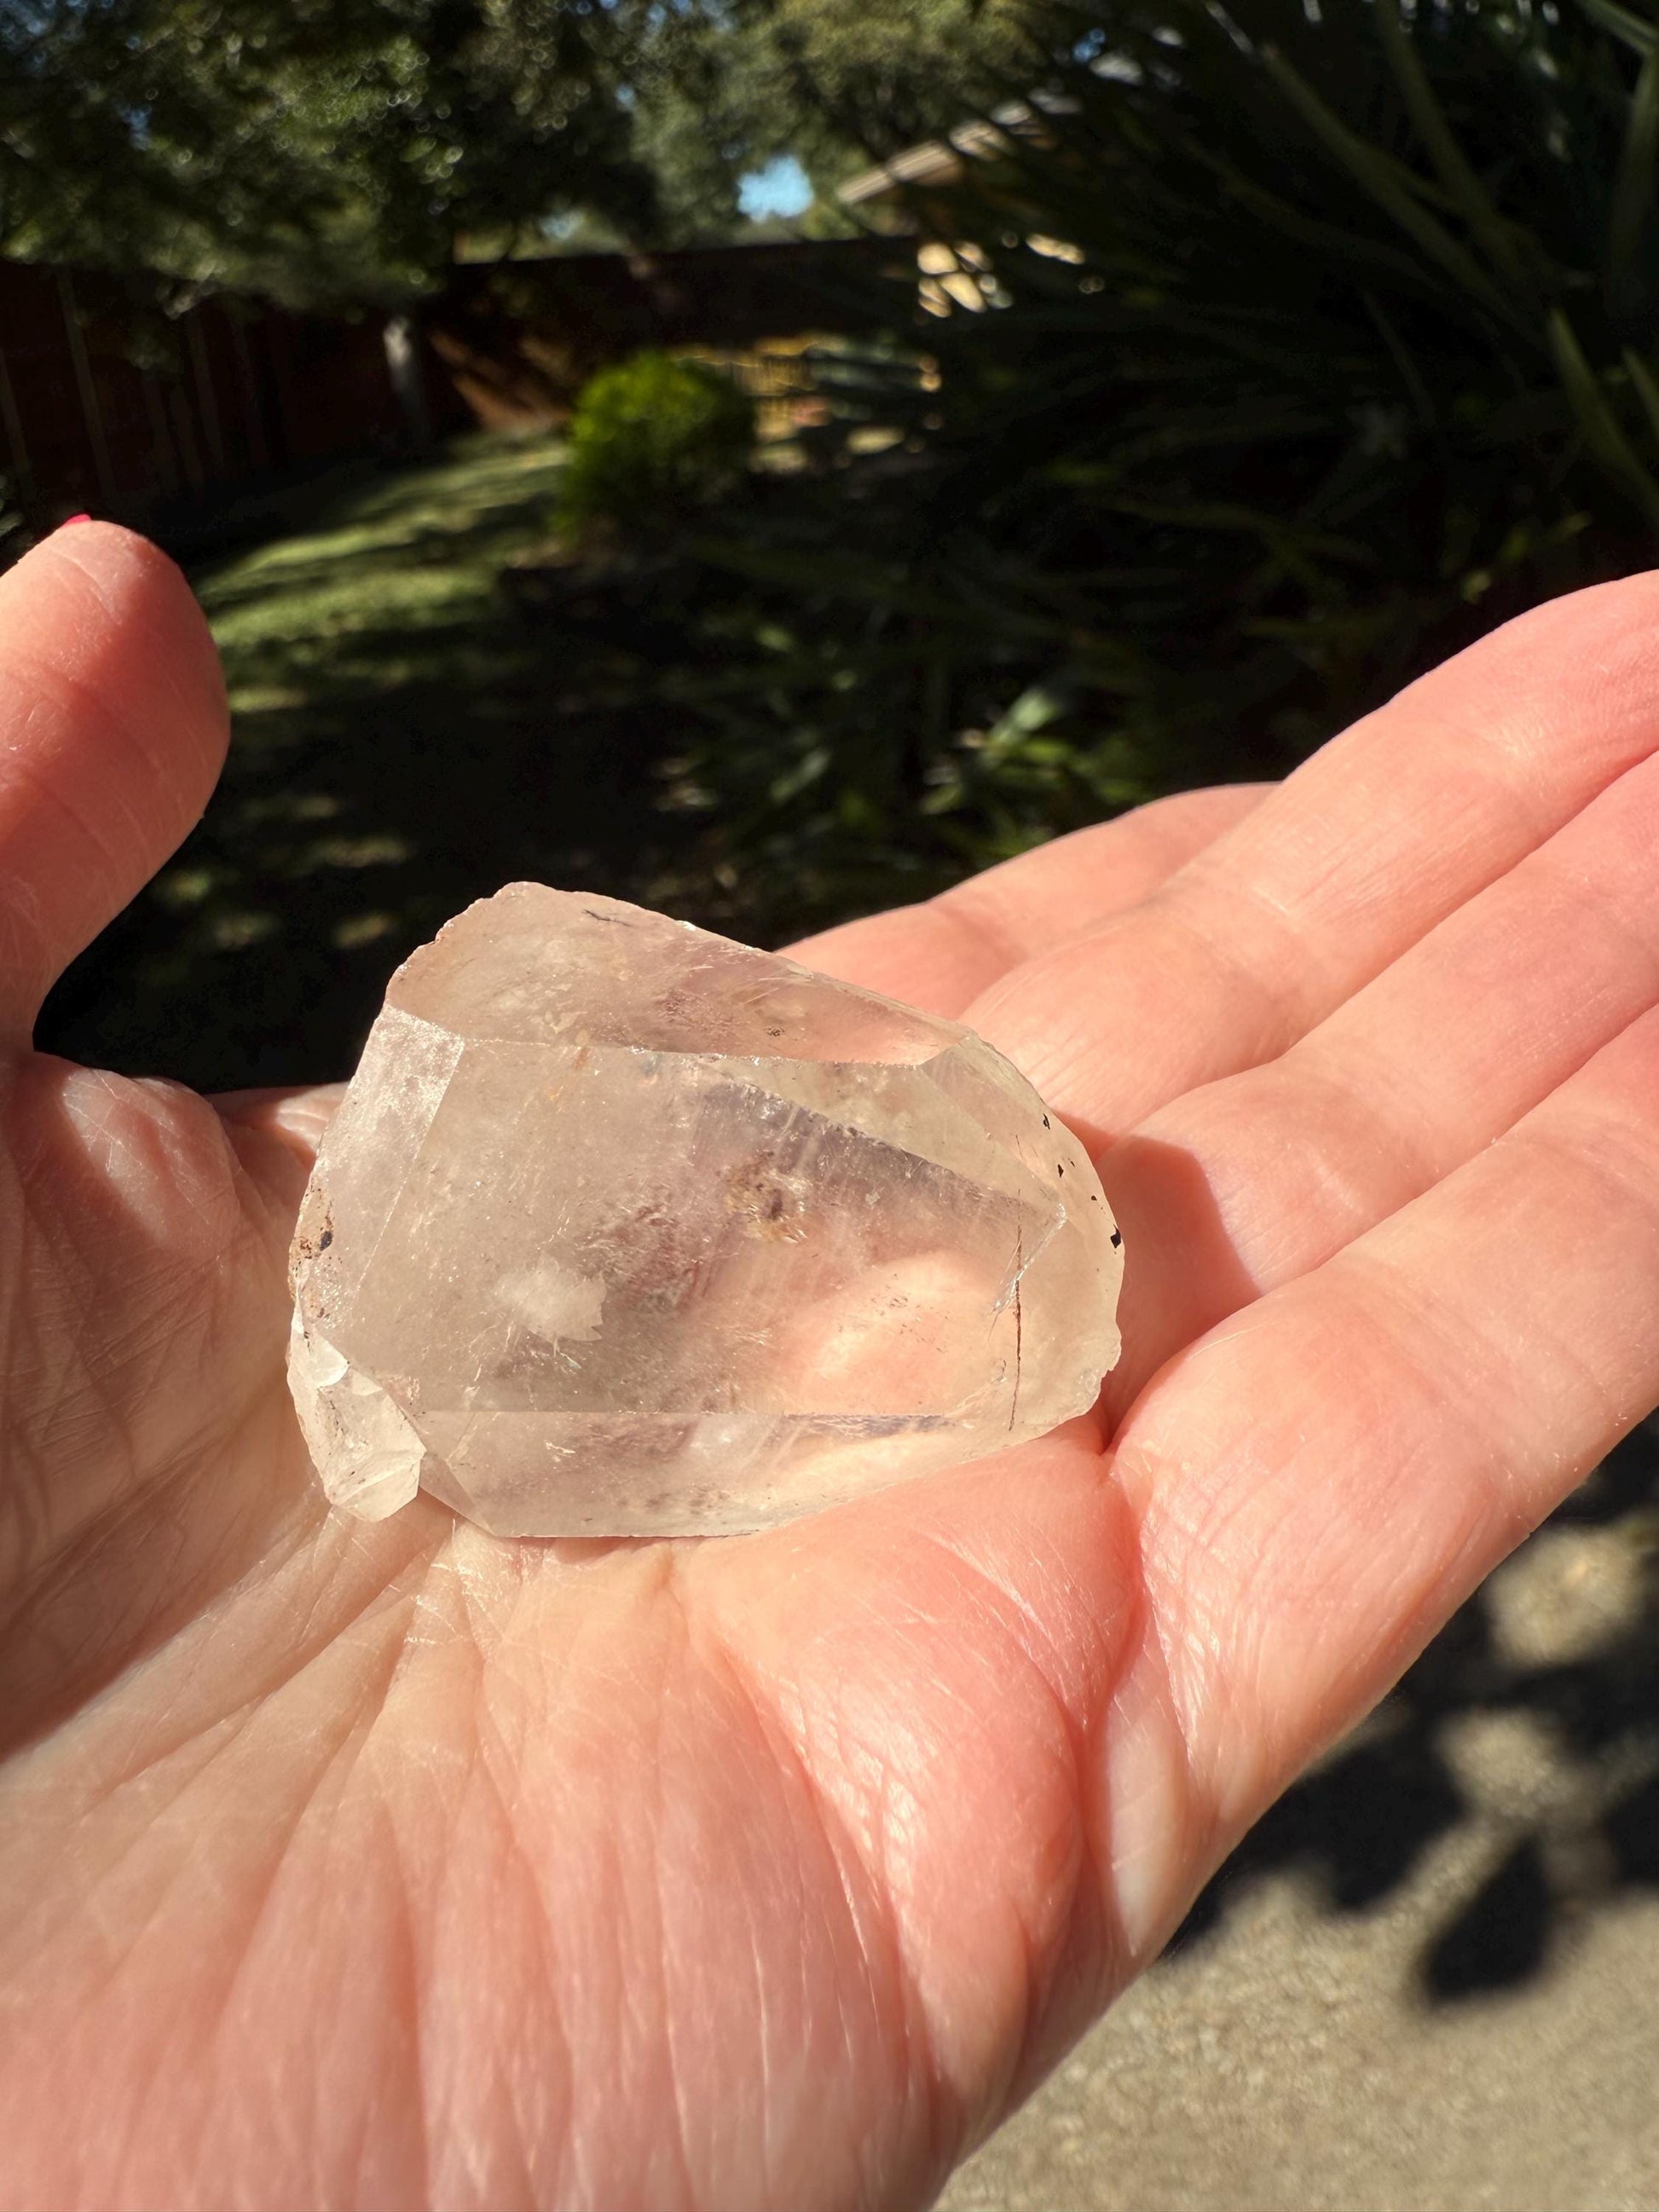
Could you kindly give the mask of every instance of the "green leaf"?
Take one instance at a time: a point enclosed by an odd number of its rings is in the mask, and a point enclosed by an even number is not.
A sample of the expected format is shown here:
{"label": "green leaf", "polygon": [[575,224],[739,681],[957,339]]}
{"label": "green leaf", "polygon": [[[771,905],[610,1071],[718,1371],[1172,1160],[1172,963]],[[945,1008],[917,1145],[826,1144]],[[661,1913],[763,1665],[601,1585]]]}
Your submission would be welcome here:
{"label": "green leaf", "polygon": [[1659,45],[1659,28],[1613,0],[1578,0],[1578,3],[1590,18],[1638,55],[1645,58]]}
{"label": "green leaf", "polygon": [[1659,442],[1659,385],[1644,362],[1631,348],[1625,348],[1621,357],[1656,441]]}
{"label": "green leaf", "polygon": [[1423,204],[1420,185],[1411,172],[1350,131],[1275,48],[1263,48],[1263,61],[1304,122],[1360,186],[1427,255],[1495,318],[1524,337],[1532,337],[1530,326],[1509,297]]}
{"label": "green leaf", "polygon": [[1074,705],[1078,689],[1075,675],[1065,669],[1048,675],[1021,693],[986,733],[983,753],[994,756],[1007,752],[1058,719]]}
{"label": "green leaf", "polygon": [[1372,0],[1379,37],[1410,115],[1448,194],[1463,213],[1470,228],[1501,274],[1510,282],[1530,294],[1535,291],[1530,270],[1516,246],[1515,234],[1497,212],[1449,125],[1399,15],[1396,0]]}
{"label": "green leaf", "polygon": [[1552,349],[1562,382],[1577,416],[1587,445],[1602,467],[1620,483],[1642,508],[1650,526],[1659,532],[1659,485],[1638,457],[1607,399],[1604,390],[1586,360],[1570,322],[1559,307],[1550,310],[1548,327]]}
{"label": "green leaf", "polygon": [[1427,382],[1403,341],[1392,319],[1385,313],[1371,291],[1364,294],[1364,306],[1399,372],[1419,423],[1426,428],[1434,426],[1438,412]]}
{"label": "green leaf", "polygon": [[1646,289],[1641,263],[1644,246],[1650,236],[1655,205],[1656,159],[1659,155],[1659,46],[1654,46],[1644,62],[1631,102],[1630,113],[1612,198],[1608,223],[1608,284],[1616,308],[1627,312],[1638,305]]}

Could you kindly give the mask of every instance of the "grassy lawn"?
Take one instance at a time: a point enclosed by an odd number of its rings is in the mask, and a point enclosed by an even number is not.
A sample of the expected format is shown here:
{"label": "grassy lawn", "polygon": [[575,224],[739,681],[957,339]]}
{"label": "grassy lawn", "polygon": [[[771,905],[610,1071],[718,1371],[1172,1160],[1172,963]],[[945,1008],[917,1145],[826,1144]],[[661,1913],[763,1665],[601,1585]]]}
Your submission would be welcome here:
{"label": "grassy lawn", "polygon": [[425,465],[356,465],[221,516],[218,552],[185,556],[224,656],[234,715],[230,765],[205,818],[172,865],[59,985],[40,1027],[42,1046],[127,1071],[169,1073],[210,1088],[347,1073],[392,964],[461,904],[519,875],[647,899],[679,869],[696,831],[668,801],[658,717],[592,711],[592,657],[555,614],[527,610],[510,588],[514,560],[549,553],[559,443],[540,438],[468,440]]}

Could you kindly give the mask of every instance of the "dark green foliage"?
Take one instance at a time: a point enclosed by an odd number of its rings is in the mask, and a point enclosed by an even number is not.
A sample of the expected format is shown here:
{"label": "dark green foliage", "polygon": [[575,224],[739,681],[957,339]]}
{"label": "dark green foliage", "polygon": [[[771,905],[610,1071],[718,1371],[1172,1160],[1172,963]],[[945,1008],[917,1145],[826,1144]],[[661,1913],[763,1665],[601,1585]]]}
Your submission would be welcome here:
{"label": "dark green foliage", "polygon": [[732,492],[742,479],[755,439],[755,410],[750,398],[728,376],[706,363],[647,349],[596,374],[583,388],[570,422],[568,459],[562,487],[561,519],[580,532],[604,525],[633,534],[654,535]]}
{"label": "dark green foliage", "polygon": [[890,425],[890,451],[860,459],[827,441],[813,471],[758,505],[705,556],[750,586],[729,602],[726,665],[677,677],[696,714],[687,783],[710,809],[712,846],[749,880],[766,871],[775,907],[844,884],[854,903],[872,865],[927,879],[1104,809],[1199,777],[1281,772],[1335,728],[1486,627],[1547,594],[1650,562],[1659,521],[1659,236],[1654,186],[1659,100],[1654,0],[1465,1],[1401,17],[1391,0],[1324,0],[1315,21],[1298,0],[1126,2],[1057,13],[1025,78],[1041,88],[1040,125],[915,212],[979,274],[982,308],[910,323],[931,374],[891,361],[827,366],[848,418]]}
{"label": "dark green foliage", "polygon": [[626,234],[646,235],[657,219],[653,182],[632,148],[625,80],[636,58],[639,9],[574,0],[0,0],[0,247],[13,253],[222,283],[253,283],[299,300],[408,292],[448,265],[458,235],[483,231],[510,240],[568,207],[597,210]]}
{"label": "dark green foliage", "polygon": [[950,130],[1009,72],[1023,69],[1030,0],[882,0],[881,6],[849,5],[849,0],[703,0],[655,18],[664,29],[647,44],[640,77],[639,141],[663,187],[670,214],[690,235],[697,213],[715,209],[710,183],[722,177],[729,202],[738,174],[782,153],[800,160],[820,189],[813,227],[824,228],[838,216],[834,187],[855,171]]}
{"label": "dark green foliage", "polygon": [[[757,476],[745,495],[627,560],[514,578],[528,614],[557,633],[566,715],[621,718],[676,732],[660,796],[703,839],[652,891],[754,933],[779,935],[949,877],[1100,812],[1198,778],[1281,772],[1331,731],[1484,628],[1549,593],[1650,562],[1659,526],[1659,0],[1458,0],[1401,15],[1389,0],[1097,0],[1033,18],[1033,47],[986,100],[1036,91],[1036,127],[911,212],[979,274],[981,312],[918,313],[913,285],[891,288],[889,346],[820,360],[835,419],[802,438],[799,473]],[[340,124],[331,143],[392,148],[374,174],[426,178],[405,218],[428,237],[462,208],[506,210],[511,166],[489,155],[491,104],[515,49],[468,43],[481,26],[530,38],[553,14],[518,1],[444,13],[447,79],[416,72],[422,135]],[[220,0],[39,0],[68,38],[149,7],[156,21],[221,22]],[[294,40],[333,18],[379,21],[440,0],[283,0]],[[842,112],[803,27],[830,11],[778,4],[816,113]],[[884,81],[849,46],[836,70],[875,113]],[[751,141],[723,113],[706,191]],[[0,193],[22,127],[21,94],[0,133]],[[649,523],[665,504],[635,489],[606,511]],[[556,116],[530,102],[524,125],[554,143]]]}
{"label": "dark green foliage", "polygon": [[573,237],[611,246],[742,234],[738,180],[781,150],[797,150],[837,176],[916,131],[945,127],[992,63],[1011,57],[1021,0],[905,0],[896,9],[854,10],[830,0],[0,0],[0,251],[191,281],[256,286],[297,301],[407,295],[441,274],[458,242],[488,256]]}

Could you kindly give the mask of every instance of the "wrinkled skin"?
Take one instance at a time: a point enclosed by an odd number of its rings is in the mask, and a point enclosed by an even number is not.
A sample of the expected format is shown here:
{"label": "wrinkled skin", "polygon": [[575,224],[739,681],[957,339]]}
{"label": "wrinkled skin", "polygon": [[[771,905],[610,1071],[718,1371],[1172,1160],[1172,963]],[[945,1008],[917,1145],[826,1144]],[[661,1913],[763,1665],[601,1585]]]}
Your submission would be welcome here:
{"label": "wrinkled skin", "polygon": [[753,1540],[605,1546],[496,1542],[426,1501],[375,1527],[329,1515],[311,1481],[282,1383],[287,1236],[330,1093],[221,1101],[77,1070],[26,1049],[47,982],[162,861],[204,805],[222,755],[226,714],[210,643],[182,581],[157,553],[110,526],[80,526],[50,540],[0,583],[0,1027],[6,1047],[0,1173],[0,2193],[19,2207],[811,2207],[915,2205],[1158,1949],[1217,1860],[1305,1763],[1384,1692],[1455,1606],[1659,1395],[1659,578],[1640,578],[1553,604],[1492,636],[1332,744],[1280,788],[1194,793],[1048,847],[924,908],[862,922],[805,948],[817,965],[970,1020],[1025,1070],[1091,1146],[1127,1236],[1126,1356],[1096,1419],[1019,1451]]}

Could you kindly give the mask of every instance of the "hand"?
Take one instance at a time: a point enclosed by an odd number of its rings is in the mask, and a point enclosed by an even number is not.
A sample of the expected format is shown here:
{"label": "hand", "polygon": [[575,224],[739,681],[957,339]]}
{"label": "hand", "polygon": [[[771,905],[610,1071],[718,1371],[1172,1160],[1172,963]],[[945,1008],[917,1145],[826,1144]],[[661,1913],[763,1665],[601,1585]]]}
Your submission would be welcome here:
{"label": "hand", "polygon": [[1380,1697],[1456,1603],[1659,1395],[1659,577],[1608,586],[1540,610],[1415,686],[1273,791],[1195,793],[1044,848],[926,908],[854,926],[806,948],[819,965],[969,1018],[1021,1065],[1094,1147],[1127,1237],[1126,1356],[1095,1423],[777,1533],[732,1542],[589,1546],[498,1543],[425,1500],[376,1527],[322,1509],[282,1382],[287,1234],[329,1094],[212,1103],[30,1055],[24,1041],[48,981],[157,866],[204,803],[225,742],[224,701],[206,632],[175,572],[124,532],[85,526],[52,539],[0,583],[0,1030],[11,1037],[0,1099],[0,1637],[7,1686],[0,1806],[0,2094],[7,2200],[22,2206],[838,2206],[917,2203],[1164,1941],[1219,1856],[1308,1759]]}

